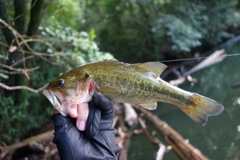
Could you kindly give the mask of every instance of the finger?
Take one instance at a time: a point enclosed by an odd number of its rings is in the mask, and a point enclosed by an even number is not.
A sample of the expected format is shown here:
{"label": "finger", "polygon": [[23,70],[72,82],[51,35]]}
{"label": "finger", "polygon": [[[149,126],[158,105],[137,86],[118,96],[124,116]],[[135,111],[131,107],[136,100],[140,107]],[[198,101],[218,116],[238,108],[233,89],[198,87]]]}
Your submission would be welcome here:
{"label": "finger", "polygon": [[85,131],[86,130],[87,120],[89,114],[89,110],[88,103],[84,103],[80,105],[78,105],[77,110],[77,119],[76,124],[77,128],[81,131]]}
{"label": "finger", "polygon": [[72,118],[77,118],[78,114],[77,111],[78,105],[77,104],[73,104],[72,106],[71,104],[71,108],[69,112],[69,116]]}

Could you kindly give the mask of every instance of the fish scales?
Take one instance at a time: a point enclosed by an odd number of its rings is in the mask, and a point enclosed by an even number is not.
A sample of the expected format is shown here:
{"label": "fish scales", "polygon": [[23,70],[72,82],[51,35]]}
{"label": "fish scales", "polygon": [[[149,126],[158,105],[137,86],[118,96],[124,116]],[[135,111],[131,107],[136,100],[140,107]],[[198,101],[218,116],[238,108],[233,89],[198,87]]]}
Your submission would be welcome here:
{"label": "fish scales", "polygon": [[[109,86],[109,88],[113,88],[116,89],[115,85],[116,86],[118,86],[117,90],[112,94],[107,96],[114,100],[114,98],[119,91],[121,95],[125,97],[124,101],[130,103],[138,101],[138,103],[143,103],[147,101],[153,101],[158,102],[156,101],[161,100],[163,102],[171,102],[174,100],[176,101],[175,104],[183,103],[184,102],[191,103],[192,101],[188,98],[182,94],[183,90],[181,90],[181,95],[180,93],[176,93],[176,89],[172,89],[173,86],[168,86],[168,88],[164,88],[164,85],[160,84],[165,82],[158,80],[148,76],[151,74],[146,73],[142,74],[140,69],[136,70],[137,69],[132,66],[129,65],[124,68],[120,66],[120,70],[114,71],[114,70],[110,70],[110,73],[108,70],[103,71],[103,69],[95,70],[93,71],[99,73],[100,71],[100,74],[93,79],[101,86]],[[135,74],[133,73],[135,72],[125,72],[127,67],[136,72],[137,71],[141,73]],[[118,99],[120,98],[118,94]],[[137,98],[133,100],[132,98]],[[115,72],[111,73],[113,71]],[[115,100],[118,101],[120,100]]]}
{"label": "fish scales", "polygon": [[[139,76],[139,75],[140,74],[136,75],[131,72],[127,74],[121,70],[117,71],[112,74],[106,70],[97,76],[94,77],[94,81],[101,86],[103,86],[114,89],[110,96],[109,94],[108,97],[113,100],[118,93],[116,101],[120,101],[117,99],[121,99],[123,98],[119,97],[120,95],[124,97],[124,101],[131,103],[132,102],[137,100],[140,103],[146,102],[147,98],[148,97],[153,94],[152,80],[150,80],[144,75]],[[153,100],[157,101],[156,98],[152,97],[151,100]],[[132,67],[130,66],[126,66],[130,68]],[[156,85],[156,87],[158,87],[159,88],[160,87]],[[101,91],[101,87],[100,86],[100,88]],[[115,87],[118,86],[117,88]]]}
{"label": "fish scales", "polygon": [[[127,103],[138,104],[148,109],[155,109],[157,106],[156,102],[166,102],[177,106],[192,119],[192,120],[201,125],[205,125],[209,116],[220,114],[224,108],[221,104],[211,99],[198,94],[186,91],[172,85],[159,78],[159,76],[166,67],[165,65],[158,62],[151,62],[131,64],[115,61],[103,61],[92,63],[77,67],[53,80],[43,92],[44,94],[55,107],[66,114],[68,110],[64,109],[74,104],[79,104],[90,101],[94,92],[100,92],[113,101]],[[89,89],[92,88],[92,84],[94,89]]]}

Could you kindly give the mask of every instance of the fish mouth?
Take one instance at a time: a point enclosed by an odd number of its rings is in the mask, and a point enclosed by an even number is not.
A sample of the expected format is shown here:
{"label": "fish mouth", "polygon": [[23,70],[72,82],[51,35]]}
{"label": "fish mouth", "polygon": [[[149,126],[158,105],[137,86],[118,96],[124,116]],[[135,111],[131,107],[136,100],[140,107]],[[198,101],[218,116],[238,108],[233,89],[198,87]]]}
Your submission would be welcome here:
{"label": "fish mouth", "polygon": [[67,116],[67,115],[69,112],[69,107],[64,107],[59,99],[51,90],[46,89],[45,88],[42,92],[45,97],[46,95],[46,97],[51,103],[63,116]]}

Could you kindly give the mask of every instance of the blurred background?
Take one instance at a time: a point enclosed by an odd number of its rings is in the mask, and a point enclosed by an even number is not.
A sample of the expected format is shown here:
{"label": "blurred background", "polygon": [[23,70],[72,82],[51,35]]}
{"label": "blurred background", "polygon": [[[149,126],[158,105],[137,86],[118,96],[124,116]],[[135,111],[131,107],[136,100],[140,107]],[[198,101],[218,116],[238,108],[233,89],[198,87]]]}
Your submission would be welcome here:
{"label": "blurred background", "polygon": [[[167,81],[176,80],[182,77],[189,70],[208,56],[218,49],[224,49],[226,56],[221,62],[215,64],[213,58],[213,65],[193,73],[181,83],[178,87],[207,96],[223,104],[226,108],[221,115],[210,118],[208,124],[204,127],[197,125],[174,106],[159,103],[157,110],[152,112],[165,121],[205,155],[211,159],[240,159],[240,86],[240,44],[240,4],[238,0],[192,0],[64,0],[0,0],[0,135],[1,152],[5,151],[4,147],[21,141],[29,137],[43,133],[52,129],[51,117],[53,108],[46,98],[39,92],[52,80],[72,68],[86,63],[108,59],[116,59],[120,61],[131,63],[137,63],[149,61],[160,61],[169,66],[161,77]],[[128,159],[155,159],[158,148],[154,147],[144,134],[140,134],[131,138],[131,142],[128,152]],[[36,153],[30,156],[31,152],[25,148],[21,155],[15,159],[44,159]],[[180,159],[175,151],[171,150],[165,154],[164,160]],[[11,152],[4,159],[14,159]],[[147,122],[146,123],[150,131],[155,129]],[[45,159],[57,159],[53,156],[49,156]],[[160,134],[158,137],[165,143]],[[138,124],[136,128],[142,128]]]}

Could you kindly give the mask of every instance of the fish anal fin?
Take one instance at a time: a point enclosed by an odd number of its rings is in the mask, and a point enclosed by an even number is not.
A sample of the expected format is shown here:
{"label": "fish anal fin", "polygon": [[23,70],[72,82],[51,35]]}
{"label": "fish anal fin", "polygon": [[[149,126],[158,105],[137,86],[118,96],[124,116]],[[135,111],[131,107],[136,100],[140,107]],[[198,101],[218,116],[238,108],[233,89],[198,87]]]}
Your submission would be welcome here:
{"label": "fish anal fin", "polygon": [[203,126],[206,125],[209,116],[212,116],[220,114],[224,109],[224,107],[219,103],[209,98],[194,93],[192,99],[193,102],[191,103],[194,105],[183,106],[179,106],[180,109],[185,113],[195,122]]}
{"label": "fish anal fin", "polygon": [[157,107],[157,103],[148,103],[144,104],[138,104],[144,108],[148,109],[149,110],[155,110]]}
{"label": "fish anal fin", "polygon": [[137,66],[141,68],[152,72],[156,74],[158,76],[156,77],[160,76],[160,75],[167,67],[166,65],[160,62],[147,62],[145,63],[137,64]]}

